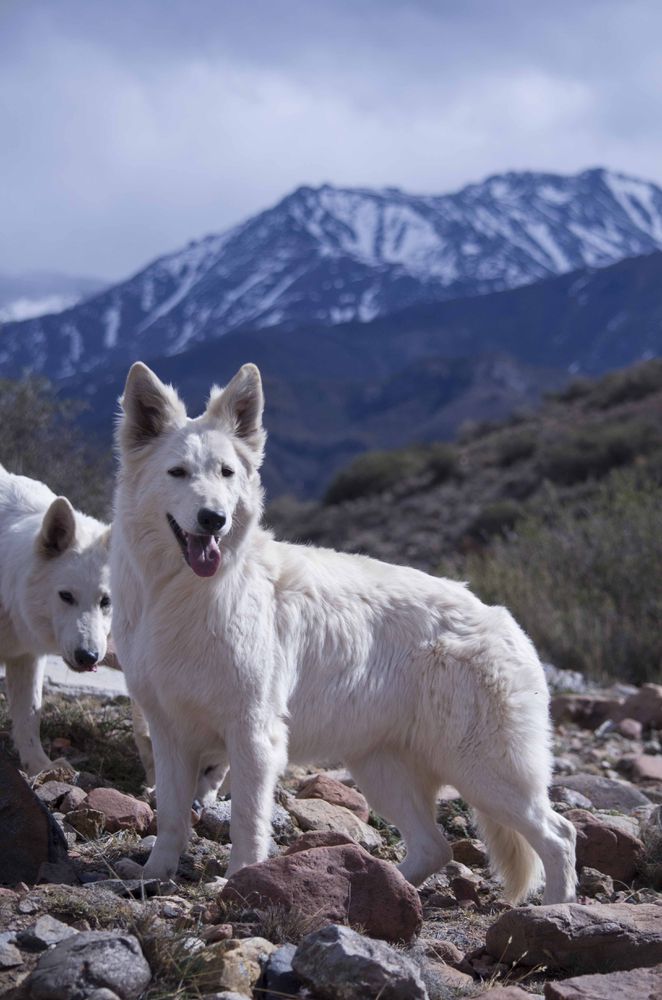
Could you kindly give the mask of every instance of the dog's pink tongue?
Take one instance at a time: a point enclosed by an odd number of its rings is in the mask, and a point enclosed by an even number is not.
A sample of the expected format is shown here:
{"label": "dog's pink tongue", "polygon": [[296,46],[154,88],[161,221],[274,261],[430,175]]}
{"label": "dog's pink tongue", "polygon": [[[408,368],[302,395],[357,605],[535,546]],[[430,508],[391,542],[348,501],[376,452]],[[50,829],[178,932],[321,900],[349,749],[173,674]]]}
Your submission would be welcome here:
{"label": "dog's pink tongue", "polygon": [[214,535],[207,535],[187,534],[187,551],[189,563],[193,571],[200,577],[212,577],[219,567],[221,560],[221,553]]}

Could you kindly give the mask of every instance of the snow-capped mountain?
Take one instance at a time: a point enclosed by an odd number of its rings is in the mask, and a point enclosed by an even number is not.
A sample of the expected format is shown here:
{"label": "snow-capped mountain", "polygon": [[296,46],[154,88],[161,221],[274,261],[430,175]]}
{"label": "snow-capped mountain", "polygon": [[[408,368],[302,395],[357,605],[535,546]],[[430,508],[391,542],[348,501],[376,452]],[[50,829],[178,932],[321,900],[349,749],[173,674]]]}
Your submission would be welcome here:
{"label": "snow-capped mountain", "polygon": [[4,326],[0,332],[0,372],[11,375],[27,368],[61,378],[111,362],[173,355],[231,331],[246,328],[321,326],[356,320],[363,322],[415,305],[512,288],[583,267],[599,268],[625,258],[662,248],[662,189],[655,185],[601,168],[570,176],[525,172],[496,176],[446,196],[414,196],[395,189],[299,188],[272,208],[222,234],[208,236],[178,252],[159,258],[135,276],[60,314]]}
{"label": "snow-capped mountain", "polygon": [[75,305],[83,299],[101,291],[107,283],[95,278],[66,275],[48,272],[33,272],[15,275],[0,274],[0,322],[18,321],[35,318],[42,315],[59,313]]}

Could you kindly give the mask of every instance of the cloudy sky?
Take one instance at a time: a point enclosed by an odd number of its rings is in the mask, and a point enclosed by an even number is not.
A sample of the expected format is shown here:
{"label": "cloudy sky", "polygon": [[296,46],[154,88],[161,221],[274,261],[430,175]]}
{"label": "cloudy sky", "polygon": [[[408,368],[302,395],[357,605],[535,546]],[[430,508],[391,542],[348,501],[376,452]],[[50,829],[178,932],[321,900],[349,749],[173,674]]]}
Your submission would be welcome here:
{"label": "cloudy sky", "polygon": [[206,233],[219,230],[271,204],[298,184],[393,185],[417,192],[443,193],[502,170],[528,168],[567,172],[601,164],[662,183],[662,3],[655,0],[177,0],[0,0],[0,271],[51,269],[115,279],[125,276],[159,254]]}

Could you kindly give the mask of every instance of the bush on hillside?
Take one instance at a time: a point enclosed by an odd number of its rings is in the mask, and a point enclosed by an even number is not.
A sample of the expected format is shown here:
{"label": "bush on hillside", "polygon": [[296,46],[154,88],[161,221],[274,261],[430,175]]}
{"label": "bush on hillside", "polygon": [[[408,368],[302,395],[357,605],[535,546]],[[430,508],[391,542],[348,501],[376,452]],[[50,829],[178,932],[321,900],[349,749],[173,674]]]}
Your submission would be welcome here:
{"label": "bush on hillside", "polygon": [[469,536],[478,541],[487,542],[496,535],[504,536],[511,532],[524,513],[523,506],[515,499],[502,499],[486,505],[474,519],[468,531]]}
{"label": "bush on hillside", "polygon": [[450,445],[440,443],[383,451],[371,451],[359,456],[337,474],[329,486],[323,501],[328,505],[382,493],[413,477],[426,475],[432,483],[441,483],[457,472],[457,457],[455,449]]}
{"label": "bush on hillside", "polygon": [[590,405],[600,409],[606,409],[626,402],[637,401],[654,393],[662,390],[662,359],[655,359],[640,365],[613,372],[603,377],[595,386],[589,400]]}
{"label": "bush on hillside", "polygon": [[638,456],[644,456],[662,445],[662,435],[659,427],[646,420],[633,419],[628,422],[592,425],[573,432],[565,432],[559,440],[543,449],[539,459],[539,469],[541,476],[556,484],[569,485],[604,476],[614,468],[632,463]]}
{"label": "bush on hillside", "polygon": [[532,638],[542,656],[560,667],[583,671],[597,679],[617,678],[639,683],[659,680],[662,661],[662,592],[658,586],[662,561],[662,470],[652,466],[615,472],[597,486],[590,497],[574,508],[548,487],[543,513],[521,521],[508,539],[498,539],[482,554],[472,553],[460,562],[442,567],[443,572],[467,579],[485,601],[506,606]]}
{"label": "bush on hillside", "polygon": [[112,458],[110,452],[101,454],[87,445],[74,423],[78,408],[70,402],[59,400],[46,380],[31,377],[23,380],[0,380],[0,462],[8,471],[43,481],[58,495],[65,495],[76,507],[93,516],[108,518],[112,486]]}
{"label": "bush on hillside", "polygon": [[537,429],[533,425],[506,432],[498,442],[497,447],[496,462],[500,467],[505,468],[531,457],[536,450],[538,437]]}

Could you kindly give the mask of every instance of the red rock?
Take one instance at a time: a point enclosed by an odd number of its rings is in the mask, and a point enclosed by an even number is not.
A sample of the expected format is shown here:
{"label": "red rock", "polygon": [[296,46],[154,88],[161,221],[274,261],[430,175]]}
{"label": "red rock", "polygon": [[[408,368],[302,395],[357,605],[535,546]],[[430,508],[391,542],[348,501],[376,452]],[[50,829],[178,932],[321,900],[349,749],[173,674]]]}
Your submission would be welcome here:
{"label": "red rock", "polygon": [[552,717],[555,723],[570,722],[589,729],[595,729],[603,722],[610,718],[614,718],[621,709],[624,700],[605,695],[591,694],[561,694],[552,698],[550,708]]}
{"label": "red rock", "polygon": [[96,788],[89,791],[86,806],[103,814],[105,830],[111,833],[126,829],[135,831],[143,835],[148,832],[153,816],[153,812],[150,806],[145,802],[111,788]]}
{"label": "red rock", "polygon": [[348,844],[352,845],[357,843],[347,835],[336,831],[308,831],[292,842],[284,853],[286,855],[291,855],[304,850],[321,847],[330,847]]}
{"label": "red rock", "polygon": [[366,799],[358,790],[349,787],[343,783],[324,774],[317,774],[303,783],[298,792],[296,798],[307,799],[313,798],[322,799],[334,805],[342,806],[348,809],[366,823],[369,818],[369,807]]}
{"label": "red rock", "polygon": [[605,903],[588,905],[571,903],[542,906],[517,907],[506,912],[487,930],[486,941],[487,952],[504,964],[520,964],[529,967],[544,965],[551,972],[588,973],[603,970],[607,962],[612,971],[626,970],[657,965],[662,961],[662,908],[654,904]]}
{"label": "red rock", "polygon": [[452,844],[453,859],[468,866],[474,866],[483,867],[489,864],[489,859],[486,847],[480,840],[465,838],[457,841]]}
{"label": "red rock", "polygon": [[72,811],[80,808],[87,798],[87,794],[81,787],[73,786],[61,802],[59,808],[62,813],[66,814]]}
{"label": "red rock", "polygon": [[599,817],[582,809],[568,810],[564,816],[573,823],[577,831],[576,857],[578,869],[585,867],[593,868],[620,881],[628,883],[632,881],[643,856],[644,846],[641,840],[625,830],[615,817],[613,823],[609,817],[603,815]]}
{"label": "red rock", "polygon": [[641,781],[662,781],[662,755],[641,754],[634,759],[632,763],[632,770],[634,778]]}
{"label": "red rock", "polygon": [[637,740],[642,737],[643,727],[639,721],[631,718],[624,718],[617,724],[617,731],[623,736],[629,739],[633,739]]}
{"label": "red rock", "polygon": [[581,976],[555,982],[545,983],[544,997],[548,1000],[618,1000],[655,1000],[662,996],[662,964],[647,968],[638,968],[633,970]]}
{"label": "red rock", "polygon": [[610,717],[616,722],[626,718],[631,718],[641,723],[644,728],[653,728],[658,729],[662,728],[662,685],[654,684],[645,684],[636,693],[632,695],[617,709],[616,708]]}
{"label": "red rock", "polygon": [[231,877],[219,896],[219,902],[238,901],[250,905],[276,904],[298,911],[319,925],[348,922],[359,926],[367,935],[391,941],[411,941],[420,929],[422,922],[422,907],[417,892],[391,863],[374,858],[357,845],[316,848],[274,858],[241,870]]}

